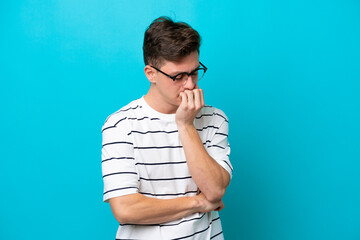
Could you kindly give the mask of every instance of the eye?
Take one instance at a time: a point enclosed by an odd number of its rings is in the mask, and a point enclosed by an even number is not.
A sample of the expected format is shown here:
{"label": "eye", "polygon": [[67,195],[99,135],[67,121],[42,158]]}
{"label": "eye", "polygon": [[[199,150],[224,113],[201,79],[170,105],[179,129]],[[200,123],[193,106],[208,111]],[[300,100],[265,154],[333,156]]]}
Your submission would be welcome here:
{"label": "eye", "polygon": [[179,81],[184,79],[186,76],[186,74],[185,73],[181,73],[175,76],[175,80]]}

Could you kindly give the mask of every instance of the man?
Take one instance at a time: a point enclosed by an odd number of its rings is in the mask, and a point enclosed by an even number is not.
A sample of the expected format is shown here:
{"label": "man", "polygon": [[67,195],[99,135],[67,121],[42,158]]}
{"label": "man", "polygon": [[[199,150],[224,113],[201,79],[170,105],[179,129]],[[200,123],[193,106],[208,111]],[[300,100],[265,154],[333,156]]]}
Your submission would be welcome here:
{"label": "man", "polygon": [[175,22],[164,16],[153,21],[146,31],[143,46],[145,66],[145,74],[150,83],[149,91],[145,96],[130,103],[115,113],[109,116],[103,127],[102,167],[104,186],[104,201],[109,202],[114,215],[120,224],[115,238],[120,239],[223,239],[222,228],[218,213],[224,206],[222,200],[232,175],[232,168],[229,158],[230,149],[228,142],[228,119],[221,110],[205,105],[203,93],[197,83],[203,76],[207,69],[199,60],[200,35],[186,23]]}

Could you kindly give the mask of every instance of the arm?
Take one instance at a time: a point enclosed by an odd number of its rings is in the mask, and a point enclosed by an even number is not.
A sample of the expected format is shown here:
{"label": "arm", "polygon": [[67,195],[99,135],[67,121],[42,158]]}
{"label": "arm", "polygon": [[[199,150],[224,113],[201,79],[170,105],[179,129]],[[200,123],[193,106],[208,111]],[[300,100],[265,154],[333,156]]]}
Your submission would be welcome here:
{"label": "arm", "polygon": [[222,198],[230,181],[229,173],[221,166],[209,155],[204,147],[202,142],[193,123],[195,117],[204,105],[203,93],[201,89],[195,89],[192,91],[186,90],[185,92],[181,93],[182,101],[176,113],[176,124],[177,122],[180,137],[184,150],[189,169],[193,179],[199,188],[205,195],[208,200],[212,202],[217,202]]}
{"label": "arm", "polygon": [[159,199],[147,197],[141,194],[137,193],[119,197],[111,198],[109,201],[113,214],[119,223],[136,224],[157,224],[171,221],[182,218],[197,212],[208,212],[214,210],[220,211],[224,206],[221,200],[215,203],[209,202],[202,193],[198,195],[190,197],[182,197],[171,199]]}

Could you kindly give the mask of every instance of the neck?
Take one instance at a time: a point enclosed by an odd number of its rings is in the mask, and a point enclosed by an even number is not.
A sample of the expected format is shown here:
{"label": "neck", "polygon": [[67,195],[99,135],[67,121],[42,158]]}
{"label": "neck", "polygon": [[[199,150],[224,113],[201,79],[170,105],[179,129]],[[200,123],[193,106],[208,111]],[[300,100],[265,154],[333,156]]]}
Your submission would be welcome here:
{"label": "neck", "polygon": [[148,105],[155,110],[161,113],[168,114],[174,114],[179,106],[172,104],[164,99],[164,97],[159,93],[157,91],[155,87],[151,85],[148,92],[147,93],[144,97],[145,100]]}

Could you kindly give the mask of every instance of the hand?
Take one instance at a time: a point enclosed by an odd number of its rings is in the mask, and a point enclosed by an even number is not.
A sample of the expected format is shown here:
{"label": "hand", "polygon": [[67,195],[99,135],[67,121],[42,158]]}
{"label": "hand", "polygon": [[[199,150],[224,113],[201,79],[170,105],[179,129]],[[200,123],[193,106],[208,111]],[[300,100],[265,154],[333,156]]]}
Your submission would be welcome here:
{"label": "hand", "polygon": [[224,204],[222,200],[216,202],[212,202],[208,201],[203,193],[199,193],[201,194],[196,195],[197,199],[199,202],[199,212],[203,213],[206,212],[215,211],[219,211],[223,209],[224,208]]}
{"label": "hand", "polygon": [[205,104],[203,95],[203,91],[201,88],[200,90],[198,86],[195,89],[191,90],[184,90],[186,91],[180,93],[181,101],[181,103],[176,112],[175,120],[178,125],[193,125],[194,118],[195,118],[198,113]]}

